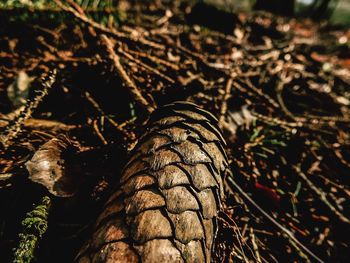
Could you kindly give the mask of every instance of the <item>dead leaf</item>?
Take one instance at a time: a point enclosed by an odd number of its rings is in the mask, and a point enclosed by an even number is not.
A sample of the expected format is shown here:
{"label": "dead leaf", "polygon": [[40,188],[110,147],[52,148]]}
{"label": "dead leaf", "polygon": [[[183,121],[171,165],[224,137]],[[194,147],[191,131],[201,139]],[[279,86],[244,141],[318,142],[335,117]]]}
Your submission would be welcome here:
{"label": "dead leaf", "polygon": [[69,197],[73,196],[77,189],[78,182],[80,181],[80,176],[76,173],[70,173],[65,161],[64,156],[68,149],[73,147],[69,140],[65,137],[61,136],[61,137],[52,139],[40,147],[35,153],[31,160],[26,163],[26,167],[29,173],[29,179],[46,187],[49,192],[54,195],[60,197]]}

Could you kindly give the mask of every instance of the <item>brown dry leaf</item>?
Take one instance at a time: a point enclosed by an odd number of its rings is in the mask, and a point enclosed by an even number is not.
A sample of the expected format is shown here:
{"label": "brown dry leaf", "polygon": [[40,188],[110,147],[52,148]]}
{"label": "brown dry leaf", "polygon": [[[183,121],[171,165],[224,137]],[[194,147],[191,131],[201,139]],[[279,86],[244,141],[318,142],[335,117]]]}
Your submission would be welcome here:
{"label": "brown dry leaf", "polygon": [[46,187],[49,192],[54,195],[60,197],[72,197],[76,191],[79,180],[79,176],[76,174],[69,173],[63,155],[71,145],[70,141],[65,137],[62,136],[57,138],[52,139],[43,145],[36,151],[31,160],[26,163],[26,167],[29,173],[29,179]]}

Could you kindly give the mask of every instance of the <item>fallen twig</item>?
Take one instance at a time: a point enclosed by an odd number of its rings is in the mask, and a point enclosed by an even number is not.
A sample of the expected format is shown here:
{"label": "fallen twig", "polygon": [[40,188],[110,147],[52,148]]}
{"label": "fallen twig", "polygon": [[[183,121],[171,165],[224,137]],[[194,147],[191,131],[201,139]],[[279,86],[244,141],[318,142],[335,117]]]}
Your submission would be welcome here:
{"label": "fallen twig", "polygon": [[73,8],[74,7],[67,6],[64,4],[59,0],[54,0],[57,5],[63,10],[69,12],[75,16],[78,19],[99,31],[106,34],[111,35],[118,38],[130,40],[134,42],[138,42],[151,47],[163,50],[164,46],[160,44],[146,39],[142,37],[135,37],[131,35],[128,35],[113,28],[108,28],[99,23],[96,22],[90,19],[85,15]]}
{"label": "fallen twig", "polygon": [[219,125],[221,129],[222,129],[224,125],[225,117],[227,110],[227,100],[231,97],[231,93],[232,87],[233,77],[230,77],[227,82],[226,84],[224,97],[223,98],[220,110]]}
{"label": "fallen twig", "polygon": [[175,81],[171,78],[158,70],[144,63],[140,60],[132,56],[126,51],[121,48],[119,48],[118,51],[128,59],[135,62],[137,64],[141,67],[142,67],[147,70],[157,75],[171,83],[175,83]]}
{"label": "fallen twig", "polygon": [[[45,130],[55,132],[70,131],[70,130],[78,128],[80,126],[75,125],[71,125],[65,124],[61,122],[51,120],[39,119],[31,118],[24,121],[23,126],[26,128],[32,129]],[[4,120],[0,120],[0,127],[5,127],[9,124],[11,120],[3,119]]]}
{"label": "fallen twig", "polygon": [[293,169],[299,177],[303,179],[304,182],[309,186],[311,190],[313,190],[324,204],[330,209],[332,213],[338,217],[339,219],[340,220],[345,223],[350,224],[350,220],[346,217],[337,209],[331,204],[327,198],[327,195],[313,184],[301,170],[299,166],[293,165]]}
{"label": "fallen twig", "polygon": [[256,242],[256,237],[254,233],[253,228],[250,228],[250,235],[253,248],[255,253],[255,257],[257,262],[259,263],[263,262],[261,260],[260,252],[259,254],[259,249]]}
{"label": "fallen twig", "polygon": [[270,221],[285,234],[290,239],[301,248],[310,256],[318,262],[323,263],[324,261],[322,260],[311,251],[298,240],[294,235],[294,234],[287,229],[279,223],[257,204],[240,186],[233,180],[232,176],[229,176],[226,178],[230,185],[227,184],[228,187],[230,187],[232,192],[233,192],[232,186],[234,188],[248,201],[260,212]]}
{"label": "fallen twig", "polygon": [[30,118],[34,110],[38,107],[39,103],[43,100],[48,93],[50,89],[55,81],[56,75],[56,70],[52,71],[54,72],[49,73],[48,78],[44,80],[43,81],[42,83],[43,89],[39,91],[39,93],[33,100],[28,102],[23,109],[19,114],[14,120],[12,125],[11,125],[5,130],[3,134],[0,135],[0,140],[3,145],[6,149],[11,143],[11,139],[12,141],[18,134],[20,132],[24,122]]}
{"label": "fallen twig", "polygon": [[100,139],[104,145],[107,145],[108,143],[106,139],[105,139],[98,126],[97,121],[98,120],[94,120],[93,123],[93,127],[97,135]]}
{"label": "fallen twig", "polygon": [[[124,130],[122,124],[119,124],[117,123],[111,118],[107,115],[97,102],[91,95],[89,92],[85,91],[84,96],[85,94],[85,97],[97,111],[101,116],[105,118],[109,121],[111,125],[115,127],[117,131],[121,133],[125,138],[129,138],[130,136],[129,137],[130,132],[128,133]],[[131,137],[132,141],[134,139],[133,137],[135,136],[131,136],[132,138]],[[96,127],[94,123],[94,128],[96,131]],[[99,136],[100,138],[100,134],[98,134]],[[104,141],[106,140],[101,140]]]}
{"label": "fallen twig", "polygon": [[119,56],[115,53],[114,48],[114,46],[110,39],[105,35],[104,34],[100,36],[106,47],[109,54],[109,58],[113,61],[117,71],[120,76],[124,81],[125,84],[128,89],[129,92],[136,102],[149,113],[150,113],[154,110],[154,106],[151,106],[149,102],[144,98],[136,85],[131,79],[126,72],[120,62],[120,60]]}

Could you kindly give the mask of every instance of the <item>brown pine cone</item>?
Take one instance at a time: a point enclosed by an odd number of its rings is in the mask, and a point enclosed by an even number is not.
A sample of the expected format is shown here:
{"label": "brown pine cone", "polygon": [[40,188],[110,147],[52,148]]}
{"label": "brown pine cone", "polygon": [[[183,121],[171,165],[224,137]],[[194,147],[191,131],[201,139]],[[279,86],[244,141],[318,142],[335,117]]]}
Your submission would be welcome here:
{"label": "brown pine cone", "polygon": [[77,256],[77,262],[210,262],[213,244],[217,229],[217,216],[223,194],[222,178],[227,168],[227,159],[223,146],[224,140],[217,126],[217,120],[213,115],[191,103],[183,102],[178,102],[164,106],[152,113],[148,126],[150,130],[140,139],[123,171],[119,189],[110,197],[96,223],[93,235]]}

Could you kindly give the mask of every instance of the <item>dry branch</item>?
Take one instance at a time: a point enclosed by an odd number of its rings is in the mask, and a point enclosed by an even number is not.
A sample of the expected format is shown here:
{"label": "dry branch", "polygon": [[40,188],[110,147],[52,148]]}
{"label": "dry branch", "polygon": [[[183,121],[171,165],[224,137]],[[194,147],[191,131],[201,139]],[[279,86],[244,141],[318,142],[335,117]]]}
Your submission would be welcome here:
{"label": "dry branch", "polygon": [[314,193],[316,193],[319,198],[330,210],[333,214],[339,218],[339,220],[347,224],[350,224],[350,220],[345,216],[337,209],[330,203],[325,192],[324,192],[313,184],[301,170],[300,167],[294,165],[293,168],[296,173],[309,187]]}
{"label": "dry branch", "polygon": [[232,191],[236,190],[248,201],[258,210],[270,221],[280,230],[299,247],[302,249],[310,256],[316,261],[320,263],[324,263],[324,261],[322,260],[311,251],[298,240],[291,231],[286,228],[279,223],[272,217],[254,201],[232,178],[232,175],[227,178],[227,180],[229,183],[228,187],[230,187]]}
{"label": "dry branch", "polygon": [[150,104],[142,95],[139,89],[134,82],[129,76],[126,72],[122,65],[121,65],[119,56],[118,56],[114,50],[114,45],[110,39],[105,35],[103,34],[101,38],[105,45],[107,49],[109,56],[109,58],[113,61],[117,71],[119,75],[122,79],[128,91],[138,105],[139,105],[145,110],[149,113],[150,113],[154,110],[154,106],[150,105]]}
{"label": "dry branch", "polygon": [[228,100],[231,96],[232,85],[233,81],[233,77],[230,77],[227,81],[225,89],[225,91],[221,106],[220,110],[219,125],[221,129],[223,128],[224,124],[225,118],[227,115],[227,102]]}
{"label": "dry branch", "polygon": [[72,13],[76,18],[97,30],[105,34],[110,35],[111,35],[120,39],[125,39],[130,40],[133,42],[141,43],[147,46],[158,49],[165,50],[164,46],[158,43],[148,40],[141,36],[139,37],[134,37],[136,36],[126,34],[117,30],[113,28],[108,28],[99,23],[96,22],[90,19],[84,14],[83,14],[72,7],[68,6],[64,4],[59,0],[54,0],[57,5],[63,10],[67,12]]}
{"label": "dry branch", "polygon": [[34,99],[27,102],[27,103],[14,119],[12,124],[10,124],[0,136],[0,140],[4,147],[6,148],[10,145],[12,141],[20,132],[26,120],[27,120],[31,117],[33,112],[39,105],[46,96],[54,83],[56,79],[56,69],[55,71],[50,72],[46,79],[42,80],[42,86],[43,86],[42,90],[39,90],[37,95]]}

